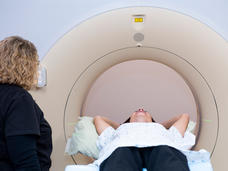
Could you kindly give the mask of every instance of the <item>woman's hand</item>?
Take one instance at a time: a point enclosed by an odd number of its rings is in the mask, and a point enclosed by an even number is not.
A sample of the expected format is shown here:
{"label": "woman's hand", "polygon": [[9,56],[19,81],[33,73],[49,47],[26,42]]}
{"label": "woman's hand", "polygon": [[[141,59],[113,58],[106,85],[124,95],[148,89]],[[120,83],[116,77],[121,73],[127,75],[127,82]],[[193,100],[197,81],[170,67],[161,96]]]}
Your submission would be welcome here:
{"label": "woman's hand", "polygon": [[101,116],[95,116],[94,119],[94,124],[96,128],[96,130],[99,136],[106,128],[107,128],[111,126],[112,127],[115,129],[117,129],[119,126],[119,124],[113,121],[112,121],[105,117]]}

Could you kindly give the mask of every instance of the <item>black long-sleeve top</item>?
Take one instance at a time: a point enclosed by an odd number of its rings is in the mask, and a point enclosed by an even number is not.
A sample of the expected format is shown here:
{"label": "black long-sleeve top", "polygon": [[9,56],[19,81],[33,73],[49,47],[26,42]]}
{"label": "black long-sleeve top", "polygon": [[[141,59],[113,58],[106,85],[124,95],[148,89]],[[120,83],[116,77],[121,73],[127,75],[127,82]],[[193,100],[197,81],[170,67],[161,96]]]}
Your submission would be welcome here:
{"label": "black long-sleeve top", "polygon": [[39,107],[35,102],[32,97],[27,91],[20,87],[15,85],[4,84],[0,84],[0,170],[3,171],[48,171],[51,165],[51,161],[50,157],[52,150],[52,146],[51,129],[48,123],[45,119],[43,113]]}

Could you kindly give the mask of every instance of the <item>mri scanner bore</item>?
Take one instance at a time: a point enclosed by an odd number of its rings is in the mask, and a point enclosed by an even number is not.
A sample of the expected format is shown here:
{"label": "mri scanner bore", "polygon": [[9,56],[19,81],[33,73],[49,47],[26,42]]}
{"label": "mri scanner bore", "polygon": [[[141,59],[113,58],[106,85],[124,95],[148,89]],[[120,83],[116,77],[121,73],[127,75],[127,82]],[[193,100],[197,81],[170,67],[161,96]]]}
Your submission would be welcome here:
{"label": "mri scanner bore", "polygon": [[[126,8],[109,11],[91,18],[78,25],[60,39],[47,54],[41,63],[48,69],[48,82],[47,86],[33,93],[37,101],[48,115],[47,117],[51,124],[53,129],[53,138],[54,148],[52,157],[53,161],[52,170],[62,170],[68,165],[75,164],[73,158],[79,164],[87,164],[92,162],[92,159],[79,154],[72,158],[68,156],[63,155],[66,144],[66,140],[71,136],[75,128],[71,123],[79,122],[84,119],[78,117],[82,112],[84,103],[90,89],[95,80],[103,73],[113,66],[127,61],[138,60],[147,60],[157,62],[166,66],[174,70],[184,79],[191,91],[195,101],[200,129],[194,150],[206,149],[210,153],[211,160],[215,171],[227,170],[226,159],[226,153],[223,149],[227,146],[226,125],[228,118],[226,114],[228,112],[227,97],[228,77],[224,77],[222,73],[228,73],[227,61],[228,51],[227,42],[215,32],[200,22],[190,17],[170,10],[150,7],[137,7],[133,8]],[[207,156],[201,166],[208,169],[210,159],[208,155]],[[134,16],[143,16],[143,22],[135,22]],[[75,169],[84,167],[73,165],[65,169]],[[101,35],[97,40],[97,35]],[[88,122],[92,120],[87,118]],[[200,154],[206,152],[200,151]],[[139,33],[138,36],[133,36]]]}
{"label": "mri scanner bore", "polygon": [[[197,106],[195,102],[193,94],[188,86],[181,76],[172,69],[163,64],[147,60],[133,60],[118,64],[110,68],[98,77],[91,87],[83,105],[82,114],[93,117],[98,114],[111,119],[118,123],[123,123],[129,116],[131,112],[138,108],[143,107],[152,113],[155,120],[160,123],[175,116],[175,115],[186,112],[190,114],[193,125],[199,118],[197,115]],[[86,146],[89,149],[93,148],[95,150],[89,150],[77,148],[67,149],[69,154],[75,154],[79,151],[87,155],[91,152],[89,156],[97,158],[95,143],[94,146],[90,145]],[[87,139],[82,142],[82,138],[79,132],[74,132],[73,137],[72,146],[82,147],[77,141],[81,138],[80,143],[85,144]],[[198,129],[193,130],[193,132],[197,135]],[[94,134],[88,133],[90,136]],[[91,132],[95,132],[93,129]],[[96,138],[98,136],[92,136]],[[198,128],[198,123],[196,127]]]}
{"label": "mri scanner bore", "polygon": [[[176,118],[175,115],[184,111],[191,114],[192,123],[196,122],[201,117],[197,117],[197,105],[191,90],[185,81],[177,72],[163,64],[148,60],[132,60],[115,65],[107,70],[98,77],[90,88],[89,92],[84,102],[82,110],[82,114],[87,115],[97,118],[95,121],[96,130],[101,131],[102,129],[99,124],[104,125],[111,124],[116,129],[120,123],[123,123],[129,116],[130,111],[140,106],[142,106],[152,112],[153,119],[157,120],[157,123],[161,123],[173,117]],[[97,136],[94,136],[95,132],[87,122],[87,125],[83,117],[74,130],[76,130],[68,141],[66,151],[69,154],[73,155],[74,160],[77,161],[75,154],[79,152],[86,155],[97,159],[99,155],[98,152],[100,150],[95,147],[96,142],[101,138],[97,140]],[[145,144],[148,140],[149,135],[157,135],[153,133],[154,127],[150,132],[151,134],[146,133],[148,139],[143,141],[144,138],[138,138],[139,133],[141,136],[143,131],[138,127],[135,131],[132,126],[130,131],[134,130],[134,135],[139,142],[136,141],[131,138],[129,143],[126,133],[124,144],[130,143],[132,147],[134,142],[139,146],[140,142]],[[195,138],[187,132],[185,135],[185,140],[180,140],[183,147],[191,148],[195,143]],[[172,137],[174,137],[175,141],[178,141],[177,131],[173,131]],[[115,150],[110,147],[101,153],[110,153]],[[95,117],[98,114],[104,116],[106,116],[104,120],[100,117]],[[100,162],[105,159],[100,158],[95,163],[102,163]],[[198,129],[192,130],[197,136]],[[118,165],[113,163],[115,161],[111,161],[112,164],[118,167]],[[108,118],[114,119],[116,122],[111,121]],[[101,144],[110,144],[108,143],[102,142]],[[151,139],[149,142],[156,142]],[[190,124],[188,129],[192,129]],[[104,166],[104,162],[101,167],[102,169]],[[83,130],[84,126],[87,130]],[[128,154],[123,154],[121,155],[125,156]],[[118,155],[118,159],[122,158]],[[198,123],[196,128],[199,128]],[[170,136],[166,135],[167,139]],[[110,143],[115,141],[113,139]]]}

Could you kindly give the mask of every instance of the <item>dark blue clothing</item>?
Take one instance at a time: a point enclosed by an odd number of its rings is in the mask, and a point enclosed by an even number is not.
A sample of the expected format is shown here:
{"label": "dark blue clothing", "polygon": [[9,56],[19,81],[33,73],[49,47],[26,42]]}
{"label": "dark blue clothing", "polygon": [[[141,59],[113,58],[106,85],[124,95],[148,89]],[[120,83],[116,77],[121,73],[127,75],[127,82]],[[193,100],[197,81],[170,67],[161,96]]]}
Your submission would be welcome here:
{"label": "dark blue clothing", "polygon": [[40,171],[48,171],[51,165],[51,161],[50,157],[52,150],[52,146],[51,129],[48,123],[45,119],[43,113],[39,107],[35,102],[32,97],[27,91],[20,87],[15,85],[4,84],[0,84],[0,171],[25,171],[29,170]]}

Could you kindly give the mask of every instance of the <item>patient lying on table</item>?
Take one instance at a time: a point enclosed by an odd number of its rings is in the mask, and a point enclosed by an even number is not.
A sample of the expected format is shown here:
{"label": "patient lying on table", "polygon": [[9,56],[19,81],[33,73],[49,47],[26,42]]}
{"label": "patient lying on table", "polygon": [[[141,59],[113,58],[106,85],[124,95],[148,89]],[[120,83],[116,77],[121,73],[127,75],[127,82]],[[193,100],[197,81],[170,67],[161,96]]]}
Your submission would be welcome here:
{"label": "patient lying on table", "polygon": [[188,163],[185,155],[181,151],[190,149],[195,143],[195,136],[191,133],[186,131],[187,125],[188,127],[189,118],[188,114],[182,114],[173,118],[172,119],[160,124],[155,122],[150,114],[142,109],[139,109],[131,115],[127,122],[121,125],[101,116],[96,116],[94,119],[94,123],[99,137],[97,141],[97,146],[100,151],[99,158],[93,163],[100,166],[100,171],[123,171],[141,170],[146,167],[148,171],[166,171],[170,170],[181,171],[189,171]]}

